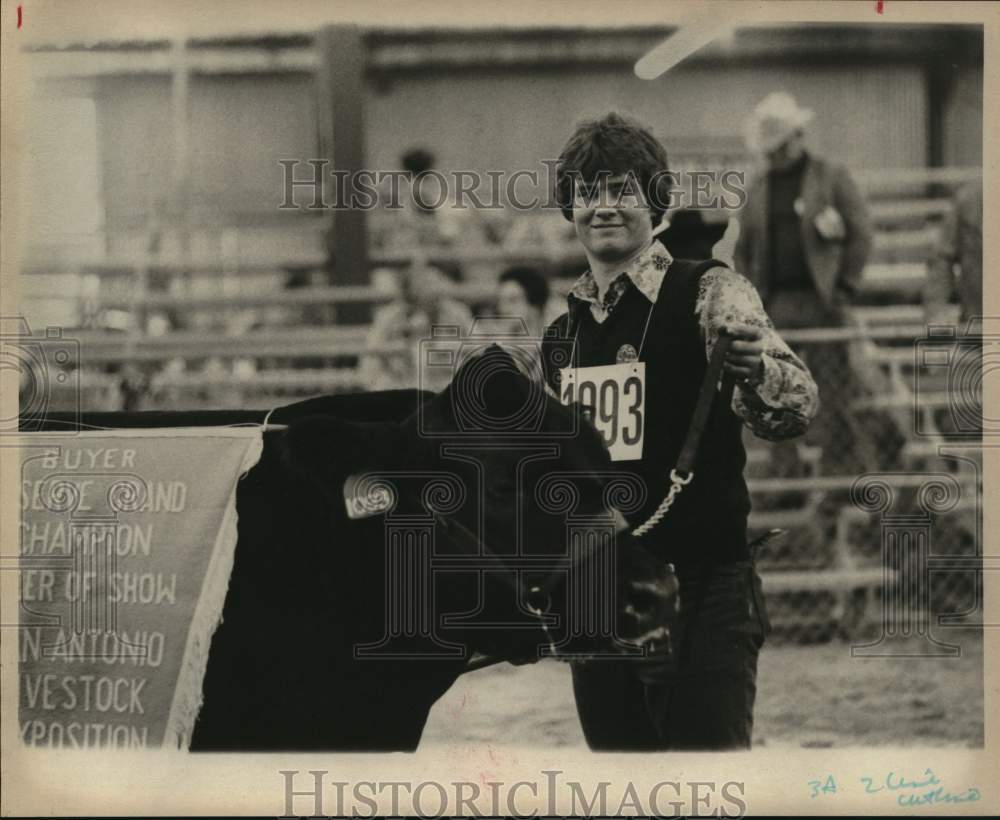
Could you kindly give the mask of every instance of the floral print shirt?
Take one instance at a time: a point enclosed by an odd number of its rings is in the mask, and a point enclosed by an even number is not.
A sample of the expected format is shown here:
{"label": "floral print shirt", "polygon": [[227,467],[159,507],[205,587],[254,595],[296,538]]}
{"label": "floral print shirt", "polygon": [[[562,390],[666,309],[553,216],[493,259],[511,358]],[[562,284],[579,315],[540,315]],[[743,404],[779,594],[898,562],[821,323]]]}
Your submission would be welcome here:
{"label": "floral print shirt", "polygon": [[[765,346],[761,376],[737,383],[732,400],[732,409],[757,437],[769,440],[778,440],[801,435],[817,412],[819,403],[817,386],[805,365],[777,333],[754,287],[744,276],[724,267],[714,267],[701,276],[695,309],[705,342],[706,359],[710,358],[721,329],[727,325],[745,324],[763,329]],[[589,302],[592,317],[601,324],[614,310],[631,283],[654,304],[673,259],[659,243],[655,242],[614,279],[601,298],[593,273],[589,269],[572,285],[569,298]]]}

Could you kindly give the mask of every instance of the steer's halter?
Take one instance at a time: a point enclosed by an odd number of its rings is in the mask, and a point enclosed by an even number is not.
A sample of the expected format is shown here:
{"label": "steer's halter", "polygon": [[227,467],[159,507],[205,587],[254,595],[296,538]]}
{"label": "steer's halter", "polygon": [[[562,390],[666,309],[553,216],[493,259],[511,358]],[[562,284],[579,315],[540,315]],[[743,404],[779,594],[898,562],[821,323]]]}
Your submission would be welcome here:
{"label": "steer's halter", "polygon": [[[504,565],[502,559],[489,547],[488,543],[476,537],[474,533],[459,522],[436,514],[435,519],[437,523],[449,536],[458,545],[469,554],[477,555],[482,547],[494,559],[500,559],[490,567],[496,574],[522,598],[527,612],[538,619],[539,627],[544,634],[551,650],[555,654],[554,639],[548,627],[548,614],[553,602],[548,588],[557,580],[558,573],[551,571],[546,578],[526,589],[521,578],[517,572]],[[462,674],[485,668],[511,659],[504,655],[488,655],[475,653],[467,662]]]}
{"label": "steer's halter", "polygon": [[724,360],[734,338],[727,333],[720,332],[703,378],[689,428],[675,466],[670,473],[670,488],[658,507],[646,521],[631,532],[633,536],[640,537],[652,530],[665,516],[682,490],[693,480],[695,474],[693,469],[699,445],[715,398],[716,388],[721,374],[722,380],[720,392],[722,401],[729,405],[734,387],[734,379],[727,374],[722,374]]}

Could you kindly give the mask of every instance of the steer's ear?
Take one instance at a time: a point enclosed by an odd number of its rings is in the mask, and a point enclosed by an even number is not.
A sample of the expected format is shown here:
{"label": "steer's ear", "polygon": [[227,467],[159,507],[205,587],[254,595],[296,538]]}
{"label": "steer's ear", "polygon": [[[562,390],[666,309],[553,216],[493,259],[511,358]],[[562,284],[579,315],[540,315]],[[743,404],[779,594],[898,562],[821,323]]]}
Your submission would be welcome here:
{"label": "steer's ear", "polygon": [[346,477],[351,474],[391,468],[405,459],[399,425],[387,423],[370,424],[348,421],[326,416],[314,416],[291,422],[279,440],[282,458],[289,469],[339,493]]}

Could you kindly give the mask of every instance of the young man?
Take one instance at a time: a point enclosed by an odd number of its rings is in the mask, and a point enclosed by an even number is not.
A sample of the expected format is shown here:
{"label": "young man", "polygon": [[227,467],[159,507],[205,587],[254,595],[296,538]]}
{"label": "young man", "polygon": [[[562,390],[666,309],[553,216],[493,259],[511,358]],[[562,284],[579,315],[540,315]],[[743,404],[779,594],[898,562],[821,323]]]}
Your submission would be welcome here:
{"label": "young man", "polygon": [[564,147],[557,171],[557,197],[566,218],[572,221],[590,266],[570,290],[567,312],[554,322],[559,338],[572,340],[572,366],[560,371],[548,365],[553,356],[543,355],[549,384],[563,399],[596,405],[591,416],[605,435],[616,467],[640,475],[647,487],[646,503],[627,519],[633,529],[647,520],[670,488],[670,475],[686,435],[709,358],[723,328],[735,338],[723,367],[737,382],[729,407],[715,401],[700,446],[692,478],[663,519],[644,537],[645,546],[677,568],[683,604],[671,662],[595,660],[573,664],[574,693],[587,742],[593,749],[616,750],[749,748],[751,735],[757,656],[769,626],[745,537],[750,501],[742,473],[745,462],[740,430],[744,423],[762,438],[775,439],[801,435],[817,410],[817,390],[806,368],[775,332],[752,285],[745,278],[713,260],[676,262],[654,238],[668,200],[665,188],[667,159],[663,146],[640,124],[612,115],[580,125]]}

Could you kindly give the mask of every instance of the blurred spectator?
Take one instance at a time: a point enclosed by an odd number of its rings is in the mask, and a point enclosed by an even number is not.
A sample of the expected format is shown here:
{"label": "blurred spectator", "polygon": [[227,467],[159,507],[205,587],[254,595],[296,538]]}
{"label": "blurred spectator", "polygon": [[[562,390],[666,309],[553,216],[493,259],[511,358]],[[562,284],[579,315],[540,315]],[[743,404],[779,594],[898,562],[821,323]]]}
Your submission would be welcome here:
{"label": "blurred spectator", "polygon": [[382,297],[389,301],[400,298],[402,292],[401,277],[399,272],[391,268],[384,267],[382,268],[377,268],[371,272],[371,287]]}
{"label": "blurred spectator", "polygon": [[[496,329],[499,335],[509,338],[498,338],[498,343],[507,346],[524,373],[544,384],[544,374],[541,364],[541,343],[549,318],[550,288],[547,280],[540,270],[531,266],[514,266],[503,271],[498,280],[496,300]],[[527,345],[514,344],[512,337],[520,337],[530,341]]]}
{"label": "blurred spectator", "polygon": [[148,314],[146,321],[146,335],[150,337],[163,337],[174,331],[175,327],[172,323],[171,318],[169,313],[164,311],[154,311]]}
{"label": "blurred spectator", "polygon": [[[360,366],[363,380],[369,390],[375,390],[419,387],[439,391],[450,382],[451,374],[445,367],[421,368],[421,350],[447,348],[469,333],[473,318],[467,306],[448,295],[453,291],[455,282],[438,268],[417,261],[402,277],[400,294],[397,299],[377,309],[365,345],[371,352],[363,355]],[[449,340],[431,342],[432,330],[448,326],[458,328],[458,333]],[[401,345],[399,351],[378,351],[379,347]]]}
{"label": "blurred spectator", "polygon": [[175,357],[163,363],[162,367],[151,376],[146,399],[151,407],[177,409],[184,406],[182,389],[175,384],[176,379],[183,377],[187,370],[186,362],[183,358]]}
{"label": "blurred spectator", "polygon": [[536,268],[528,266],[515,266],[505,270],[499,277],[496,302],[496,312],[498,317],[508,317],[512,319],[510,332],[517,333],[521,327],[519,319],[523,320],[529,336],[536,339],[541,338],[546,326],[546,311],[548,306],[550,293],[548,282],[542,273]]}
{"label": "blurred spectator", "polygon": [[[928,275],[924,295],[927,324],[949,325],[952,317],[947,308],[957,295],[959,309],[957,332],[974,334],[983,332],[982,324],[977,329],[971,319],[981,324],[983,313],[982,272],[982,219],[983,193],[981,180],[962,187],[956,194],[953,208],[947,214],[936,251],[928,266]],[[950,406],[936,409],[933,416],[938,429],[946,436],[957,432],[982,431],[981,421],[983,402],[982,383],[975,379],[969,389],[954,392],[950,397]],[[980,348],[965,343],[965,355],[976,354],[978,359],[964,359],[962,370],[976,374],[982,369]],[[956,429],[953,403],[958,400],[968,404],[962,431]],[[975,426],[969,425],[969,420],[978,418]]]}
{"label": "blurred spectator", "polygon": [[959,321],[964,326],[969,319],[983,315],[982,269],[982,216],[983,198],[982,181],[967,184],[957,192],[953,208],[947,214],[936,252],[928,267],[928,275],[924,296],[928,324],[946,324],[949,317],[946,307],[957,295],[960,310]]}
{"label": "blurred spectator", "polygon": [[401,212],[405,221],[403,229],[407,235],[405,241],[423,245],[449,245],[458,240],[462,232],[461,219],[440,179],[434,172],[435,156],[424,148],[415,148],[406,152],[400,159],[409,184],[401,202],[402,208]]}
{"label": "blurred spectator", "polygon": [[[846,310],[857,288],[872,245],[872,231],[867,206],[847,171],[806,151],[804,128],[813,119],[813,111],[803,108],[788,94],[776,91],[760,101],[747,125],[747,145],[764,160],[768,170],[751,184],[740,220],[740,233],[734,252],[735,267],[752,281],[777,329],[842,325]],[[819,388],[821,409],[806,436],[806,441],[822,447],[824,472],[850,474],[880,467],[880,451],[869,427],[859,424],[850,406],[864,392],[849,363],[845,345],[838,342],[812,346],[801,352]],[[779,472],[786,472],[797,455],[789,447],[777,447],[774,454]]]}
{"label": "blurred spectator", "polygon": [[208,358],[203,364],[200,371],[201,376],[205,381],[204,385],[197,391],[197,397],[200,402],[207,403],[212,402],[216,407],[227,408],[243,407],[243,399],[242,392],[234,376],[233,367],[220,358],[214,356]]}
{"label": "blurred spectator", "polygon": [[150,390],[150,378],[148,372],[144,372],[142,368],[135,363],[125,362],[119,373],[119,381],[120,409],[125,412],[134,412],[142,409],[142,405]]}
{"label": "blurred spectator", "polygon": [[410,251],[414,248],[428,248],[449,249],[470,244],[484,244],[483,229],[470,203],[458,203],[451,188],[452,179],[435,168],[435,157],[428,149],[417,147],[406,152],[400,160],[405,176],[395,193],[388,182],[380,189],[379,196],[383,209],[379,219],[384,235],[378,243],[389,249]]}
{"label": "blurred spectator", "polygon": [[810,154],[805,148],[804,127],[814,117],[811,110],[800,108],[792,96],[781,92],[769,95],[757,106],[748,125],[748,145],[765,160],[768,170],[751,185],[741,219],[741,232],[734,254],[737,269],[752,280],[777,328],[841,324],[843,312],[858,286],[872,245],[872,231],[867,207],[846,169]]}

